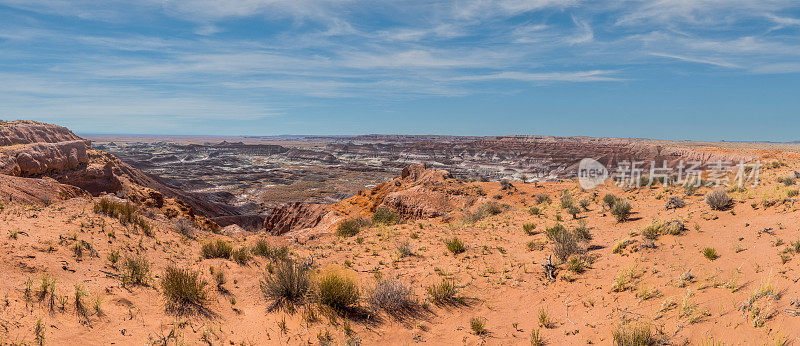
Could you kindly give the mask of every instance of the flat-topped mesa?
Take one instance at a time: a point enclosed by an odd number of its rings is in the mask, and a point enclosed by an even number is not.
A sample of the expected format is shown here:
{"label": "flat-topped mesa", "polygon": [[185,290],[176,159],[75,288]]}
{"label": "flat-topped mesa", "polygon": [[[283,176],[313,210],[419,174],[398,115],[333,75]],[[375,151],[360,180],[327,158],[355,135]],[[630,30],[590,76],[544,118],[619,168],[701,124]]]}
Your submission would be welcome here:
{"label": "flat-topped mesa", "polygon": [[0,121],[0,146],[7,146],[21,144],[44,143],[53,143],[75,141],[85,141],[88,145],[88,141],[81,138],[65,127],[56,125],[26,120],[16,120],[14,121]]}

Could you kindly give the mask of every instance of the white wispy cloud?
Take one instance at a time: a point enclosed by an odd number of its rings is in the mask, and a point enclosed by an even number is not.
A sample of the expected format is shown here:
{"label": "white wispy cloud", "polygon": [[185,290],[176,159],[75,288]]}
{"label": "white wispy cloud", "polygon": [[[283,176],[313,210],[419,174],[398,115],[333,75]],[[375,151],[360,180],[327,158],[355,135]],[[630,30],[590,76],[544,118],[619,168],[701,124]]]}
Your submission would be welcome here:
{"label": "white wispy cloud", "polygon": [[612,76],[619,71],[605,70],[594,70],[590,71],[558,72],[549,72],[535,73],[510,71],[484,75],[465,76],[454,79],[465,81],[482,81],[509,80],[527,82],[605,82],[624,81],[625,79]]}
{"label": "white wispy cloud", "polygon": [[668,58],[682,61],[702,64],[706,64],[716,66],[728,68],[740,68],[740,66],[735,64],[723,61],[707,58],[701,58],[682,56],[673,54],[659,53],[650,53],[654,56]]}

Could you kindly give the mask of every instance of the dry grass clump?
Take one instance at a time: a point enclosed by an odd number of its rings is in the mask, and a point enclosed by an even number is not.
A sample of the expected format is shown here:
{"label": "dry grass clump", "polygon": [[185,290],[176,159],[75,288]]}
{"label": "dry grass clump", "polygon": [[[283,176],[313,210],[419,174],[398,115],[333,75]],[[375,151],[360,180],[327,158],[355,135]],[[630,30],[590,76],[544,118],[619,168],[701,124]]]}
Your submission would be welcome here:
{"label": "dry grass clump", "polygon": [[724,189],[719,188],[714,190],[706,195],[706,203],[714,210],[726,210],[733,206],[733,201],[731,197],[727,193]]}
{"label": "dry grass clump", "polygon": [[357,218],[355,219],[345,220],[337,226],[337,235],[341,237],[350,237],[355,235],[359,233],[362,227],[367,227],[370,223],[367,219],[361,218]]}
{"label": "dry grass clump", "polygon": [[201,249],[201,253],[203,257],[209,259],[214,258],[218,258],[229,259],[233,253],[233,246],[231,243],[221,239],[216,240],[204,243]]}
{"label": "dry grass clump", "polygon": [[150,265],[146,258],[142,256],[138,256],[134,257],[127,257],[123,263],[122,268],[123,271],[122,278],[123,285],[141,285],[145,286],[148,285],[150,270]]}
{"label": "dry grass clump", "polygon": [[507,205],[498,203],[494,201],[488,201],[478,206],[474,212],[466,212],[464,217],[464,221],[468,223],[473,223],[487,217],[497,215],[508,209],[510,207]]}
{"label": "dry grass clump", "polygon": [[483,335],[487,333],[487,331],[485,327],[485,323],[484,319],[477,317],[473,317],[470,321],[470,326],[471,330],[476,334],[474,335]]}
{"label": "dry grass clump", "polygon": [[93,204],[93,211],[96,213],[103,214],[118,219],[123,226],[131,225],[143,231],[146,235],[151,236],[153,235],[151,226],[147,220],[138,215],[136,206],[132,203],[128,202],[118,202],[103,198]]}
{"label": "dry grass clump", "polygon": [[620,198],[614,195],[609,193],[609,194],[604,195],[603,200],[603,209],[607,208],[610,210],[611,208]]}
{"label": "dry grass clump", "polygon": [[717,259],[719,256],[715,248],[707,247],[702,250],[702,252],[703,256],[707,259],[712,261]]}
{"label": "dry grass clump", "polygon": [[463,304],[464,298],[459,296],[460,289],[455,281],[445,279],[440,284],[436,284],[426,287],[426,291],[434,304],[438,305],[459,304]]}
{"label": "dry grass clump", "polygon": [[459,238],[455,237],[450,239],[445,240],[445,243],[448,250],[449,251],[454,255],[465,252],[466,248],[464,244]]}
{"label": "dry grass clump", "polygon": [[553,328],[555,325],[551,318],[550,317],[548,310],[543,307],[539,309],[538,314],[538,325],[544,328]]}
{"label": "dry grass clump", "polygon": [[341,272],[336,270],[329,270],[321,275],[318,280],[316,293],[318,302],[340,312],[350,310],[357,306],[360,295],[360,291],[356,279]]}
{"label": "dry grass clump", "polygon": [[630,217],[632,208],[631,203],[623,199],[619,199],[611,206],[610,211],[617,221],[618,222],[622,222],[627,221]]}
{"label": "dry grass clump", "polygon": [[683,222],[679,220],[664,221],[660,221],[654,220],[652,223],[644,228],[641,233],[644,237],[648,239],[653,240],[657,239],[659,235],[679,235],[685,230],[685,226]]}
{"label": "dry grass clump", "polygon": [[546,344],[546,342],[542,336],[540,335],[540,331],[539,329],[535,329],[531,331],[531,336],[530,338],[531,346],[542,346]]}
{"label": "dry grass clump", "polygon": [[553,225],[554,226],[547,228],[545,233],[547,237],[553,244],[553,255],[562,262],[567,260],[572,255],[581,252],[582,248],[579,243],[584,243],[591,239],[591,236],[585,227],[580,227],[570,231],[560,224]]}
{"label": "dry grass clump", "polygon": [[231,253],[231,259],[232,259],[239,264],[246,265],[252,258],[252,253],[250,248],[246,246],[238,248]]}
{"label": "dry grass clump", "polygon": [[546,194],[540,193],[541,194],[536,194],[535,199],[536,204],[550,203],[552,201],[551,200],[550,196]]}
{"label": "dry grass clump", "polygon": [[658,345],[662,343],[661,337],[656,333],[654,332],[649,324],[640,323],[633,325],[629,323],[622,323],[612,333],[612,341],[613,345],[622,346],[647,346]]}
{"label": "dry grass clump", "polygon": [[679,197],[675,196],[671,196],[673,197],[669,197],[668,201],[666,204],[665,209],[669,210],[672,209],[676,209],[685,207],[686,204],[685,204],[684,200]]}
{"label": "dry grass clump", "polygon": [[538,233],[535,230],[537,226],[535,223],[525,223],[527,224],[523,224],[523,231],[528,235],[534,235]]}
{"label": "dry grass clump", "polygon": [[198,312],[203,312],[208,299],[206,288],[207,282],[200,278],[199,273],[186,268],[180,268],[173,266],[168,266],[165,271],[161,280],[161,287],[167,302],[167,309],[180,315],[191,314]]}
{"label": "dry grass clump", "polygon": [[263,239],[259,239],[253,247],[252,249],[252,253],[257,256],[261,256],[267,258],[275,260],[287,260],[289,253],[289,248],[285,246],[276,247],[271,245],[267,240]]}
{"label": "dry grass clump", "polygon": [[391,314],[399,313],[403,311],[412,310],[416,305],[416,300],[411,289],[405,285],[400,281],[396,279],[383,279],[376,284],[369,297],[369,302],[375,309],[379,308],[384,310]]}
{"label": "dry grass clump", "polygon": [[398,214],[394,211],[388,208],[382,207],[378,207],[375,211],[372,217],[372,222],[376,224],[389,225],[393,225],[400,222],[400,218]]}
{"label": "dry grass clump", "polygon": [[298,264],[291,260],[287,260],[280,263],[271,274],[265,273],[260,283],[261,290],[267,299],[273,302],[271,309],[279,306],[288,307],[305,300],[310,291],[311,283],[308,266]]}
{"label": "dry grass clump", "polygon": [[739,309],[744,313],[748,313],[754,327],[760,327],[764,325],[775,313],[773,305],[773,302],[778,300],[780,296],[778,292],[772,284],[771,279],[762,280],[758,288],[752,291],[747,300],[742,303]]}

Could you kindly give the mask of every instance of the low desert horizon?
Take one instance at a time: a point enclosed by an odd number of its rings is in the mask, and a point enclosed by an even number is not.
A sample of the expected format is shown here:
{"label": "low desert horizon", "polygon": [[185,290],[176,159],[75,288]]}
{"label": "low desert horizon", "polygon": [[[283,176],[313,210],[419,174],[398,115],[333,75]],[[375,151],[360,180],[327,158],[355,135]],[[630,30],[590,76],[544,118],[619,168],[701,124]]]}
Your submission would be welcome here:
{"label": "low desert horizon", "polygon": [[800,3],[796,0],[643,0],[639,1],[529,0],[342,1],[310,0],[160,1],[0,0],[0,183],[0,345],[527,345],[702,346],[800,344],[800,65]]}
{"label": "low desert horizon", "polygon": [[141,137],[81,138],[62,126],[29,121],[0,122],[0,225],[5,301],[0,332],[5,343],[242,344],[399,344],[423,342],[437,344],[789,344],[795,342],[800,303],[796,254],[800,251],[800,235],[796,218],[800,155],[791,145],[704,143],[580,137],[519,136],[479,137],[401,136],[318,137],[239,141],[146,141]]}

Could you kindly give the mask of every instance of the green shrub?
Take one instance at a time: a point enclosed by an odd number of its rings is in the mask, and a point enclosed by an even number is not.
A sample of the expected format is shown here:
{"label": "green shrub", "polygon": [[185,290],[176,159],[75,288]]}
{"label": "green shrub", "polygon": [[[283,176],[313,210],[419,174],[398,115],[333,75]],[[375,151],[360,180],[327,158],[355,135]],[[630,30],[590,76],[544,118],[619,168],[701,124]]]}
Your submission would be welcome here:
{"label": "green shrub", "polygon": [[367,226],[368,224],[367,220],[362,218],[346,220],[339,224],[337,228],[337,235],[341,237],[350,237],[355,235],[360,232],[361,228]]}
{"label": "green shrub", "polygon": [[465,251],[465,247],[463,243],[459,238],[455,237],[454,238],[446,240],[445,243],[447,247],[448,250],[454,255],[456,255]]}
{"label": "green shrub", "polygon": [[560,205],[562,209],[569,209],[570,207],[574,207],[574,201],[573,197],[569,194],[565,193],[566,194],[563,194],[560,201]]}
{"label": "green shrub", "polygon": [[791,189],[787,191],[787,197],[791,198],[796,197],[797,197],[799,193],[800,195],[800,191],[797,189]]}
{"label": "green shrub", "polygon": [[651,329],[649,325],[645,324],[632,325],[628,324],[622,324],[617,329],[612,332],[612,337],[613,345],[620,346],[653,346],[661,344],[661,343]]}
{"label": "green shrub", "polygon": [[613,206],[619,199],[620,198],[610,193],[603,196],[603,205],[605,209],[606,207],[610,210]]}
{"label": "green shrub", "polygon": [[539,207],[533,206],[531,207],[530,207],[528,211],[530,215],[540,216],[542,213]]}
{"label": "green shrub", "polygon": [[231,258],[236,262],[242,265],[246,265],[252,258],[252,253],[250,248],[244,246],[234,250],[231,254]]}
{"label": "green shrub", "polygon": [[384,207],[380,207],[375,210],[375,212],[372,217],[372,220],[374,224],[392,225],[397,223],[401,220],[398,214],[392,210]]}
{"label": "green shrub", "polygon": [[573,219],[577,219],[578,215],[581,211],[582,210],[578,207],[573,205],[574,206],[569,206],[567,209],[567,214],[568,212],[571,216],[572,214]]}
{"label": "green shrub", "polygon": [[782,177],[777,179],[778,183],[782,183],[786,186],[791,186],[796,184],[796,179],[793,177]]}
{"label": "green shrub", "polygon": [[545,194],[537,194],[535,197],[536,202],[537,204],[550,203],[551,201],[551,199],[549,195]]}
{"label": "green shrub", "polygon": [[233,246],[231,243],[221,239],[216,240],[204,243],[201,249],[202,256],[207,259],[216,258],[230,259],[233,252]]}
{"label": "green shrub", "polygon": [[287,246],[273,247],[267,240],[263,239],[259,239],[253,247],[252,252],[254,255],[263,257],[275,260],[284,260],[288,258],[289,250]]}
{"label": "green shrub", "polygon": [[342,311],[349,310],[357,306],[360,295],[358,285],[355,279],[345,275],[337,271],[328,271],[319,278],[317,285],[317,300],[322,304],[330,307],[337,311]]}
{"label": "green shrub", "polygon": [[621,199],[615,202],[611,208],[611,213],[615,218],[619,222],[623,222],[629,219],[631,214],[632,206],[627,200]]}
{"label": "green shrub", "polygon": [[586,199],[583,199],[579,201],[580,208],[581,207],[584,211],[588,211],[589,210],[588,208],[590,204],[590,201]]}
{"label": "green shrub", "polygon": [[123,285],[127,285],[129,284],[146,286],[148,283],[150,271],[150,265],[146,258],[142,256],[138,256],[136,257],[130,257],[126,258],[123,264],[123,273],[122,275]]}
{"label": "green shrub", "polygon": [[470,321],[470,326],[471,330],[476,334],[474,335],[484,335],[486,332],[485,325],[485,321],[482,319],[477,317],[473,317]]}
{"label": "green shrub", "polygon": [[585,227],[577,231],[568,231],[565,227],[560,224],[557,224],[552,227],[547,228],[545,233],[547,237],[553,244],[553,255],[561,261],[566,261],[568,257],[582,250],[578,242],[584,242],[590,240],[591,236],[585,228]]}
{"label": "green shrub", "polygon": [[185,268],[179,268],[171,265],[166,268],[161,281],[161,287],[167,303],[167,310],[183,315],[205,310],[205,305],[208,301],[208,297],[206,289],[207,282],[199,277],[199,273]]}
{"label": "green shrub", "polygon": [[455,304],[463,304],[464,298],[459,296],[460,289],[455,281],[446,279],[439,284],[436,284],[426,287],[426,291],[434,304],[438,305]]}
{"label": "green shrub", "polygon": [[714,248],[707,247],[702,250],[702,252],[704,257],[710,260],[714,260],[718,258],[719,256],[717,252]]}
{"label": "green shrub", "polygon": [[287,307],[295,303],[302,302],[307,296],[310,290],[310,284],[309,267],[300,265],[291,260],[287,260],[280,263],[271,274],[265,272],[260,283],[260,287],[262,292],[267,299],[273,301],[272,308],[279,306]]}
{"label": "green shrub", "polygon": [[525,223],[527,224],[523,224],[523,231],[528,235],[534,235],[538,233],[538,232],[535,231],[537,225],[534,223]]}

